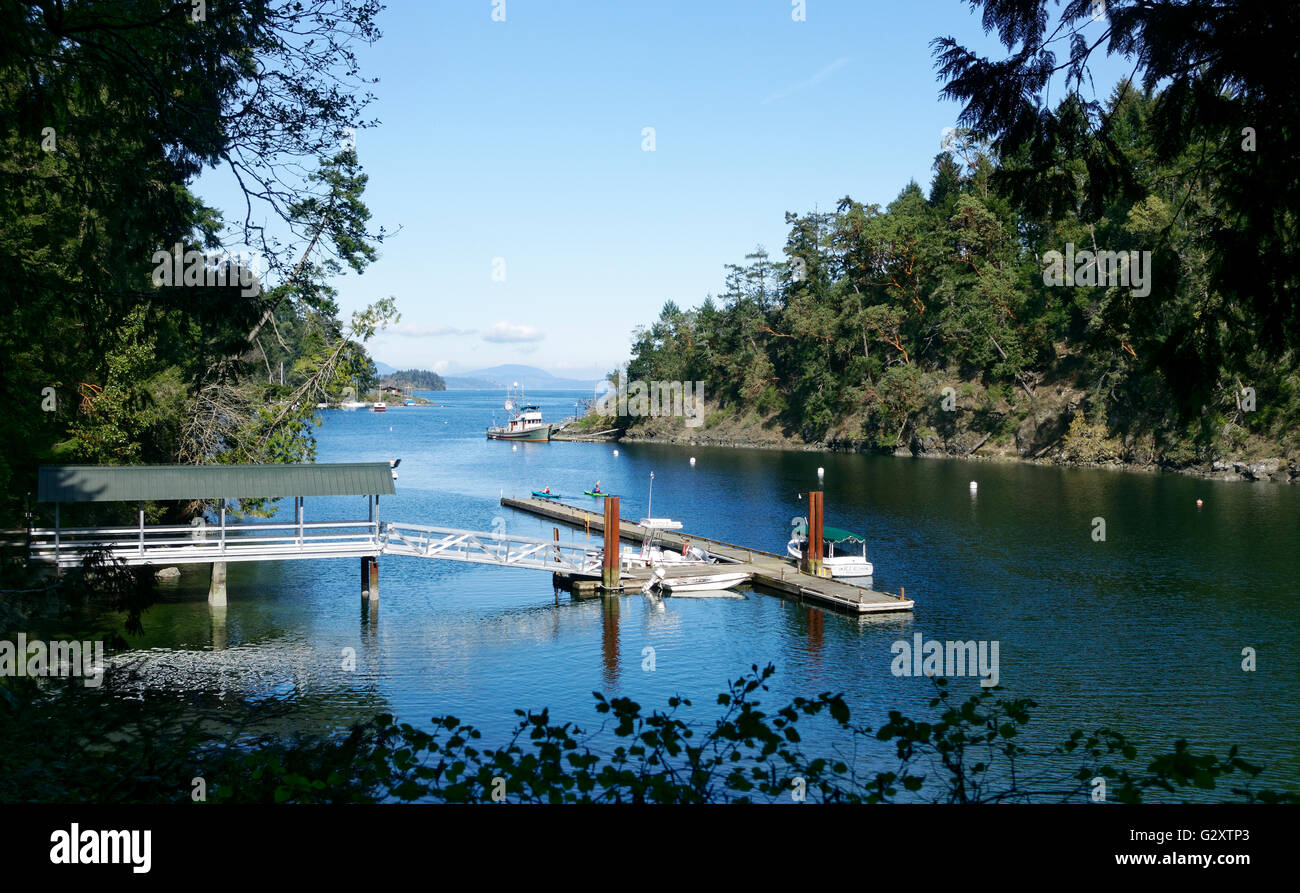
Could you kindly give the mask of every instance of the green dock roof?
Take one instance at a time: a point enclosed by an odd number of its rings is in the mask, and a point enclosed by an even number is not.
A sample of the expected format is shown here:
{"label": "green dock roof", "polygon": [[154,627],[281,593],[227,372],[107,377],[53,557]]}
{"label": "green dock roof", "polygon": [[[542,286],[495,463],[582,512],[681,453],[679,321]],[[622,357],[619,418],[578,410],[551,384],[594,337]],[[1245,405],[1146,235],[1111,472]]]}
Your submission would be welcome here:
{"label": "green dock roof", "polygon": [[383,495],[395,493],[391,469],[387,462],[232,465],[78,466],[47,466],[39,468],[38,497],[39,502],[122,502],[357,495]]}

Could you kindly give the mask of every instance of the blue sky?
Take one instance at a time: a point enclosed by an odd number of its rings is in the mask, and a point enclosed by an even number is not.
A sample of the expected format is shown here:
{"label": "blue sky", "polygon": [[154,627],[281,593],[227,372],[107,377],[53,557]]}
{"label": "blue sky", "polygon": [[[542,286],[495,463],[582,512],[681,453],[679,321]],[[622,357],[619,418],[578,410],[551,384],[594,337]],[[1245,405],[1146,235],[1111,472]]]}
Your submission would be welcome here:
{"label": "blue sky", "polygon": [[[395,295],[403,322],[370,343],[373,357],[395,365],[453,372],[518,361],[570,375],[599,375],[626,359],[634,327],[654,319],[667,299],[692,307],[722,288],[724,263],[738,262],[759,244],[778,257],[786,235],[784,212],[829,209],[844,195],[886,204],[913,178],[927,186],[943,128],[954,125],[958,106],[940,100],[929,41],[943,34],[998,54],[964,0],[806,0],[806,21],[793,21],[791,0],[505,0],[505,22],[492,21],[493,0],[393,0],[380,18],[384,39],[359,55],[365,74],[380,78],[371,112],[381,126],[357,133],[357,151],[370,179],[365,197],[376,225],[400,229],[367,272],[337,281],[344,315],[380,297]],[[234,207],[219,172],[205,176],[200,192],[221,206]],[[1117,64],[1097,86],[1106,94],[1122,72]],[[643,151],[646,127],[654,127],[654,151]]]}

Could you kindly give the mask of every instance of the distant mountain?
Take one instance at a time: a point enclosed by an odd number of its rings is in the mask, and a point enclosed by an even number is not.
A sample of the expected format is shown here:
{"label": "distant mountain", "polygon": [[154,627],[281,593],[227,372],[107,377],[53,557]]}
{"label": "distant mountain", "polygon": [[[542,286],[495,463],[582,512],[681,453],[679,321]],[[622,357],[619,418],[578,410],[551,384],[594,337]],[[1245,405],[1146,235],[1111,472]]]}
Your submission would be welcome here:
{"label": "distant mountain", "polygon": [[597,379],[572,379],[558,377],[540,368],[525,365],[507,364],[455,375],[444,375],[447,389],[505,389],[517,382],[524,390],[577,390],[592,391]]}
{"label": "distant mountain", "polygon": [[396,368],[383,362],[375,361],[375,366],[379,375],[383,376],[387,376],[397,371]]}

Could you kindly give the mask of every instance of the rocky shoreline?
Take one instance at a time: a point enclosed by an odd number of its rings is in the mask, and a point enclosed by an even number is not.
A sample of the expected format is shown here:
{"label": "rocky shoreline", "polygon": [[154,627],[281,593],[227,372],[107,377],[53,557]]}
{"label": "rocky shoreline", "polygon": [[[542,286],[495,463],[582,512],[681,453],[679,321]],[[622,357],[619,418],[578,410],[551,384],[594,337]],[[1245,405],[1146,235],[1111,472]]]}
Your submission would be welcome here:
{"label": "rocky shoreline", "polygon": [[955,458],[984,462],[1021,462],[1034,465],[1183,474],[1211,480],[1284,483],[1300,483],[1300,469],[1294,459],[1274,457],[1255,460],[1215,460],[1207,466],[1173,466],[1156,462],[1082,461],[1058,455],[1042,456],[1021,455],[1016,451],[1001,449],[986,449],[980,444],[969,450],[944,446],[940,443],[927,443],[915,437],[909,447],[892,450],[877,448],[862,440],[836,439],[813,443],[798,441],[770,430],[756,430],[753,437],[745,438],[738,431],[713,432],[702,429],[690,429],[677,432],[663,431],[647,432],[629,428],[593,435],[568,430],[555,433],[554,440],[612,443],[652,443],[750,449],[792,450],[808,452],[852,452],[922,458]]}

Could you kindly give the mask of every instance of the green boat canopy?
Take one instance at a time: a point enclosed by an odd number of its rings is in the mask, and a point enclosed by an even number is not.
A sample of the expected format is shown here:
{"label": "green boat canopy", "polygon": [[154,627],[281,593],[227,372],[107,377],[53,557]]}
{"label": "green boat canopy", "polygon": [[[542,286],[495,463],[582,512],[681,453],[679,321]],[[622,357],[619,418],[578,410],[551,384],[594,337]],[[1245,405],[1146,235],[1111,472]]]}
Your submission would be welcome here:
{"label": "green boat canopy", "polygon": [[[846,541],[857,542],[866,542],[866,537],[841,528],[823,525],[823,540],[831,542],[842,542]],[[795,526],[795,532],[797,536],[807,538],[808,528],[806,519]]]}

